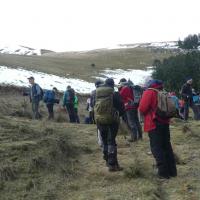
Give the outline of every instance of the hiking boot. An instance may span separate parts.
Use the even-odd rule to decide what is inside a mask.
[[[140,136],[139,135],[138,140],[143,140],[143,138],[144,137]]]
[[[137,138],[131,138],[126,141],[133,143],[131,142],[136,142],[137,140]]]
[[[116,171],[122,171],[124,169],[117,164],[115,167],[116,169]]]
[[[158,178],[161,180],[165,180],[171,178],[169,176],[165,175],[166,176],[160,175],[158,175]]]
[[[109,172],[113,172],[122,171],[124,169],[118,165],[111,165],[113,166],[109,165],[109,169],[108,167]]]
[[[131,138],[126,141],[133,143],[131,142],[133,142],[135,141]]]

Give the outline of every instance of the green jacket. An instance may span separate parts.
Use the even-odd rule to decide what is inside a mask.
[[[78,109],[78,98],[75,94],[74,103],[74,108]]]

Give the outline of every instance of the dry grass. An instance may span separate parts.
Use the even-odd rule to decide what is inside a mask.
[[[128,145],[124,137],[128,132],[118,135],[117,139],[118,147],[118,157],[120,165],[124,168],[124,171],[113,173],[109,173],[102,158],[101,148],[97,145],[96,136],[96,127],[92,125],[60,123],[55,122],[49,122],[44,119],[41,121],[33,121],[25,116],[12,116],[12,111],[16,111],[21,109],[20,104],[23,100],[18,93],[14,94],[18,102],[12,101],[12,92],[2,93],[0,100],[0,106],[6,107],[2,103],[2,98],[5,102],[9,102],[8,113],[1,109],[0,114],[0,199],[6,200],[11,199],[30,199],[53,200],[57,199],[64,200],[119,200],[123,199],[154,200],[199,200],[200,194],[200,140],[199,133],[200,129],[199,122],[189,121],[188,125],[180,121],[174,122],[171,131],[171,139],[176,156],[178,172],[178,177],[165,181],[157,180],[156,173],[155,162],[152,156],[148,154],[149,150],[149,142],[146,133],[143,140],[136,143],[132,143]]]

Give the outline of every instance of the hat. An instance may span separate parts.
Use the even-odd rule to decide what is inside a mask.
[[[124,78],[120,79],[120,80],[118,84],[118,86],[119,88],[124,86],[128,84],[127,80]]]
[[[186,80],[186,82],[193,79],[191,78],[193,77],[187,77]]]
[[[152,87],[153,88],[158,88],[158,89],[163,87],[163,81],[162,80],[154,79],[149,81],[148,80],[147,86],[148,88]]]
[[[122,78],[121,80],[120,78],[119,84],[123,82],[127,82],[128,81],[124,78]]]
[[[68,84],[67,89],[71,89],[71,86],[69,85]]]
[[[53,87],[53,90],[57,91],[59,90],[55,87]]]
[[[30,78],[26,78],[29,79],[30,81],[30,79],[34,80],[34,77],[32,76],[28,77]]]
[[[98,88],[102,83],[103,85],[103,81],[99,80],[98,79],[95,83],[95,87]]]
[[[105,81],[105,83],[107,86],[114,87],[114,80],[111,78],[107,78]]]

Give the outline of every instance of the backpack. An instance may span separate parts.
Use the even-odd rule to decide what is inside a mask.
[[[39,100],[43,100],[44,94],[44,93],[43,89],[39,86],[40,87],[40,91]]]
[[[138,106],[141,98],[142,96],[142,88],[138,85],[134,85],[136,86],[131,86],[133,91],[134,101],[133,99],[133,104],[134,106]]]
[[[68,90],[68,97],[67,101],[71,102],[69,103],[74,103],[75,97],[75,93],[73,89],[69,89],[71,90]]]
[[[54,95],[52,91],[49,90],[44,93],[43,101],[46,103],[50,102],[51,103],[52,102],[53,104],[54,100]]]
[[[113,103],[113,99],[114,89],[110,87],[107,87],[103,86],[96,89],[96,101],[94,107],[94,112],[95,120],[97,124],[106,125],[110,125],[117,120],[117,119],[119,115],[115,109],[114,108]]]
[[[173,102],[173,101],[166,91],[163,91],[152,88],[148,88],[151,90],[153,90],[157,92],[157,99],[158,103],[156,111],[156,114],[162,118],[171,118],[176,116],[176,107],[174,103]]]
[[[138,85],[129,84],[128,87],[131,88],[131,89],[133,93],[133,99],[130,99],[129,105],[138,107],[139,105],[140,100],[142,96],[143,91],[141,87]]]
[[[65,105],[66,103],[70,103],[74,104],[75,94],[74,90],[72,89],[67,90],[65,91],[64,100]]]

